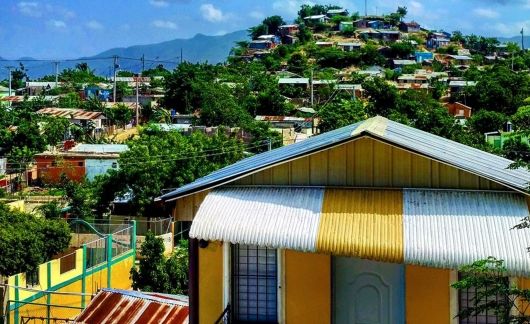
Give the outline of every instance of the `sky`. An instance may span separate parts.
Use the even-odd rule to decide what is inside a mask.
[[[258,24],[264,17],[279,14],[288,22],[294,19],[300,6],[305,3],[338,4],[353,12],[358,11],[364,14],[364,0],[358,0],[265,0],[122,0],[0,0],[0,57],[12,59],[26,57],[45,59],[60,59],[94,55],[111,48],[154,43],[179,38],[189,38],[198,33],[209,35],[218,35],[247,28]],[[518,36],[522,27],[530,33],[530,0],[367,0],[368,14],[379,14],[394,11],[399,6],[406,6],[408,10],[407,20],[415,20],[425,27],[450,31],[459,30],[466,34],[473,33],[488,36]]]

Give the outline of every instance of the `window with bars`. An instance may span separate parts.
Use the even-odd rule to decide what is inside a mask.
[[[278,323],[277,308],[277,250],[262,247],[242,245],[232,245],[232,319],[237,323]]]
[[[494,324],[502,322],[500,316],[495,314],[493,310],[488,310],[475,316],[471,316],[466,318],[459,318],[459,324]],[[476,287],[469,289],[459,289],[459,312],[470,307],[475,307],[475,298],[477,291]],[[492,295],[487,298],[487,302],[495,301],[500,302],[507,302],[505,299],[508,297],[501,295]],[[509,285],[509,281],[507,277],[503,278],[503,283],[507,286]],[[462,275],[459,273],[459,280],[462,280]]]

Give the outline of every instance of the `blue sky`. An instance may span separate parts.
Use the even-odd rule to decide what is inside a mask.
[[[31,57],[48,59],[55,58],[71,58],[93,55],[110,48],[153,43],[178,38],[188,38],[198,33],[213,35],[244,29],[259,23],[265,16],[278,14],[291,21],[302,3],[331,3],[341,5],[351,11],[364,12],[364,0],[309,1],[301,0],[226,0],[222,1],[200,0],[0,0],[0,56],[7,58]],[[453,30],[492,36],[517,36],[522,26],[530,33],[530,0],[368,0],[368,13],[372,14],[393,11],[399,5],[406,6],[409,11],[408,19],[413,19],[430,28]]]

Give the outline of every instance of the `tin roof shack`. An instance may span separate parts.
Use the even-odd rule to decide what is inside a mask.
[[[509,170],[510,160],[379,117],[375,117],[352,125],[312,137],[304,141],[250,157],[219,170],[158,198],[172,208],[175,221],[190,221],[190,323],[213,323],[229,304],[233,321],[259,320],[265,322],[307,323],[360,322],[375,318],[373,323],[425,323],[425,319],[439,319],[438,323],[448,323],[468,300],[459,299],[459,291],[451,287],[462,265],[491,256],[502,259],[514,283],[526,288],[530,274],[530,261],[525,247],[530,246],[530,238],[525,231],[512,231],[512,227],[529,214],[527,185],[530,180],[530,172],[523,168]]]
[[[258,40],[260,39],[251,41],[248,48],[251,50],[257,51],[262,50],[269,50],[275,47],[275,45],[272,41],[268,40]]]
[[[129,324],[130,323],[164,323],[187,324],[189,312],[188,299],[186,296],[154,293],[146,293],[137,291],[113,289],[104,288],[94,297],[80,315],[79,314],[73,323]]]
[[[27,81],[25,84],[24,94],[31,96],[37,96],[42,94],[46,94],[49,91],[58,87],[64,86],[62,82],[58,82],[57,84],[54,82],[45,82],[31,81]],[[14,89],[13,92],[14,94]]]
[[[465,120],[471,117],[472,112],[472,108],[459,102],[454,102],[456,103],[445,103],[444,105],[447,109],[449,113],[457,119],[462,120],[461,124],[462,123],[465,123]]]
[[[362,43],[358,42],[338,42],[336,46],[340,48],[344,51],[350,52],[356,50],[360,50],[362,46]]]
[[[401,22],[399,26],[399,28],[402,32],[411,33],[416,33],[421,31],[420,24],[414,21],[410,21],[412,22]]]
[[[329,17],[328,17],[325,15],[314,15],[306,17],[302,18],[308,23],[324,23],[328,21],[329,21]]]
[[[454,80],[450,80],[448,86],[449,84],[449,88],[451,96],[453,96],[459,93],[465,89],[467,87],[472,87],[476,86],[476,82],[474,81]]]
[[[299,30],[299,25],[297,24],[291,24],[287,25],[282,25],[278,27],[278,31],[280,35],[280,36],[284,37],[289,36],[296,36]]]
[[[37,166],[37,178],[46,183],[54,184],[59,183],[63,174],[69,179],[74,181],[79,182],[86,178],[92,180],[98,175],[105,174],[109,169],[118,167],[118,162],[119,154],[128,150],[127,145],[111,144],[79,144],[70,149],[54,152],[48,151],[34,155]]]
[[[336,16],[348,16],[349,14],[347,9],[339,8],[337,9],[329,9],[326,14],[329,18]]]
[[[298,142],[302,139],[306,139],[308,135],[309,136],[313,135],[313,118],[294,117],[286,116],[256,116],[254,120],[270,123],[271,129],[272,129],[282,134],[283,140],[283,144],[287,145]]]
[[[469,56],[465,55],[447,55],[446,58],[447,62],[458,68],[463,69],[461,68],[467,69],[471,63],[473,59]]]
[[[91,111],[87,111],[82,109],[64,108],[43,108],[37,111],[38,114],[45,114],[51,116],[58,117],[62,117],[68,119],[71,123],[82,126],[86,126],[90,122],[94,123],[95,129],[103,129],[103,120],[107,120],[103,112]]]

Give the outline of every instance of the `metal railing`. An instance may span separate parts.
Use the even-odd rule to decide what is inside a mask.
[[[230,318],[231,311],[230,304],[227,304],[226,308],[224,310],[217,320],[213,323],[216,324],[230,324],[231,322],[231,316]]]

